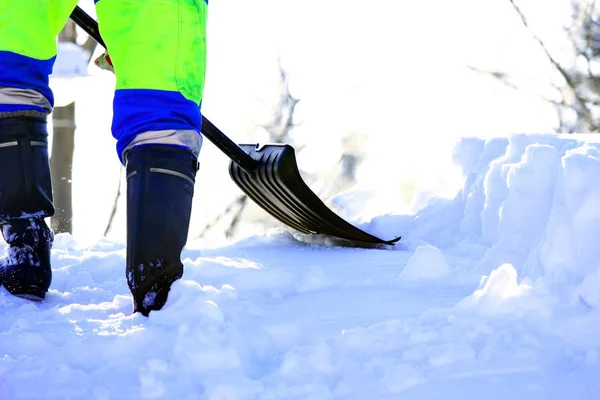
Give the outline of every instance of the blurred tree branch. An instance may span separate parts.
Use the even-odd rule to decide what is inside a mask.
[[[300,100],[293,97],[290,91],[289,82],[289,74],[282,66],[281,61],[279,61],[279,73],[280,79],[279,86],[280,96],[278,105],[273,115],[272,121],[260,126],[269,133],[269,140],[273,143],[288,143],[292,140],[289,136],[291,132],[296,125],[294,121],[294,115],[296,107]]]
[[[86,40],[82,46],[82,47],[89,55],[88,59],[88,63],[92,61],[93,56],[94,52],[97,47],[98,44],[95,39],[94,39],[90,36],[88,36],[87,40]]]
[[[514,0],[507,0],[512,4],[513,8],[520,18],[522,23],[530,33],[534,39],[539,45],[545,54],[552,66],[560,73],[567,84],[575,101],[576,104],[569,105],[575,109],[579,117],[585,121],[591,131],[598,131],[599,127],[596,123],[588,106],[585,98],[580,95],[580,77],[564,68],[552,55],[543,41],[533,30],[530,26],[526,17]]]
[[[600,132],[600,82],[592,67],[596,66],[596,72],[600,71],[600,24],[596,15],[596,0],[572,0],[573,10],[573,20],[571,26],[566,29],[573,52],[574,64],[567,67],[554,56],[541,36],[537,34],[531,26],[526,15],[518,5],[516,0],[508,0],[523,25],[543,52],[549,63],[561,78],[561,83],[550,82],[549,86],[557,92],[557,99],[539,95],[547,102],[553,105],[557,113],[558,121],[557,131],[570,133],[581,132]],[[469,65],[473,71],[491,76],[513,89],[522,90],[522,85],[515,83],[516,78],[503,71],[486,71]]]
[[[113,206],[104,233],[104,237],[106,237],[112,227],[112,224],[116,215],[118,207],[118,202],[121,195],[121,189],[123,173],[123,165],[121,165],[119,171],[119,176],[118,189],[113,202]]]

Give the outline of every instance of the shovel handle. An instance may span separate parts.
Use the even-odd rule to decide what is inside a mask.
[[[234,162],[242,168],[245,172],[250,173],[254,172],[257,168],[258,162],[255,160],[221,131],[209,120],[206,117],[202,116],[202,132],[206,138],[207,138],[228,157]]]
[[[106,49],[106,45],[101,36],[99,30],[98,23],[82,9],[78,6],[76,6],[70,17],[70,18],[97,42],[99,44]]]
[[[202,133],[218,148],[228,157],[245,171],[251,173],[257,169],[257,162],[248,154],[228,137],[210,121],[206,117],[202,116]],[[95,40],[106,49],[106,45],[101,36],[97,21],[86,13],[81,7],[76,6],[71,15],[70,18]]]

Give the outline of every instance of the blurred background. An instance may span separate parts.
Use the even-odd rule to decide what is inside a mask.
[[[253,0],[221,0],[210,2],[208,26],[208,66],[202,112],[237,143],[284,142],[295,146],[302,175],[311,188],[333,208],[341,202],[329,201],[344,192],[344,199],[356,199],[356,206],[336,210],[356,223],[387,213],[413,213],[435,196],[453,196],[461,185],[461,173],[452,162],[452,145],[463,136],[491,137],[534,132],[597,132],[600,128],[600,64],[600,28],[597,24],[600,8],[594,0],[433,0],[414,2],[382,0]],[[52,222],[58,232],[71,232],[79,244],[88,245],[104,237],[121,241],[125,239],[125,180],[110,131],[115,77],[97,68],[92,61],[104,51],[71,23],[61,33],[58,57],[51,83],[58,103],[51,122],[54,189],[59,212]],[[244,197],[228,177],[228,160],[206,139],[201,154],[189,240],[201,240],[204,246],[220,245],[225,241],[260,232],[278,224]],[[79,4],[95,18],[93,0],[84,0]]]

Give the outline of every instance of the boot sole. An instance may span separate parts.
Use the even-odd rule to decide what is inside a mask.
[[[32,301],[36,302],[40,302],[44,300],[45,296],[45,295],[40,296],[32,294],[17,294],[14,296],[21,298]]]
[[[44,300],[47,291],[39,288],[39,287],[15,288],[4,287],[8,290],[8,292],[17,297],[23,298],[31,301],[40,302]]]

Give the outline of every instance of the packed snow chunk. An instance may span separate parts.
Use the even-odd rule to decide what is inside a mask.
[[[531,286],[524,284],[519,284],[517,280],[517,271],[511,264],[503,264],[492,272],[489,277],[484,279],[484,286],[458,304],[459,308],[465,307],[468,308],[472,307],[485,313],[511,313],[519,306],[509,303],[510,299],[522,297],[531,290]]]
[[[510,298],[522,295],[531,289],[531,287],[527,285],[519,285],[517,279],[518,277],[515,268],[509,264],[503,264],[498,269],[494,270],[486,281],[484,287],[473,294],[473,297],[478,299],[478,301],[490,301],[494,303],[498,303]]]
[[[558,183],[556,201],[540,252],[540,259],[545,276],[557,282],[579,285],[587,275],[595,272],[598,268],[598,261],[600,257],[600,247],[597,243],[600,239],[600,186],[595,184],[600,176],[600,151],[595,143],[588,143],[568,151],[562,159],[562,172]]]
[[[413,255],[409,260],[406,266],[399,276],[399,281],[431,280],[438,279],[446,276],[449,274],[450,270],[443,252],[439,249],[429,245],[418,247]]]
[[[491,163],[484,182],[486,200],[482,214],[483,235],[487,243],[493,245],[500,239],[499,224],[501,216],[501,209],[509,194],[511,182],[531,185],[534,190],[537,186],[535,179],[541,177],[545,172],[551,174],[554,170],[544,171],[544,166],[557,162],[558,153],[556,149],[564,146],[566,141],[555,135],[510,135],[509,144],[504,155]],[[522,179],[515,182],[515,177],[509,178],[509,174],[514,174],[514,168],[521,170]],[[523,189],[523,184],[517,186]],[[547,181],[542,178],[542,183]]]
[[[498,265],[508,263],[515,265],[523,265],[542,240],[552,209],[557,178],[560,165],[560,154],[553,146],[533,144],[527,147],[523,156],[520,161],[506,166],[506,189],[505,198],[500,207],[497,222],[497,240],[481,263],[482,268],[487,272]]]
[[[504,138],[494,138],[486,141],[482,151],[478,156],[477,164],[473,165],[472,162],[467,163],[463,160],[464,170],[464,187],[462,193],[465,203],[464,212],[464,216],[460,226],[459,239],[477,243],[481,242],[482,230],[482,212],[486,200],[484,183],[485,177],[492,161],[500,157],[505,153],[508,143],[508,139]],[[471,148],[468,143],[459,142],[455,151],[455,157],[466,151],[460,147],[467,146],[467,150]],[[479,148],[475,146],[472,151],[476,151]]]

